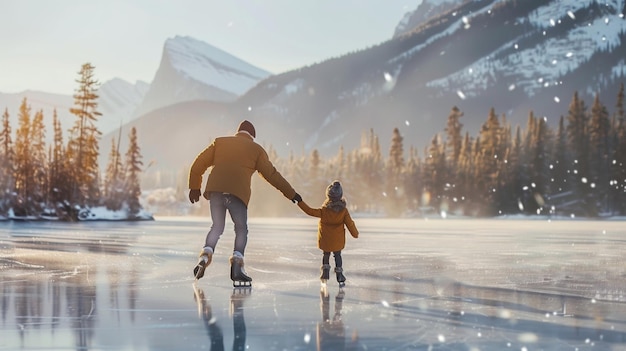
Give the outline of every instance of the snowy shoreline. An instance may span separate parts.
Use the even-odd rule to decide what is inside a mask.
[[[55,215],[47,215],[43,214],[39,216],[22,216],[16,215],[10,210],[7,216],[0,215],[0,221],[14,221],[18,222],[27,221],[50,221],[73,222],[102,221],[151,221],[155,220],[153,214],[142,209],[136,214],[130,215],[126,209],[116,210],[118,211],[110,210],[103,206],[88,208],[79,210],[75,221],[62,219]]]

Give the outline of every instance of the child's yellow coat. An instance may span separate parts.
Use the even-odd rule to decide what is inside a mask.
[[[309,207],[304,201],[300,201],[298,205],[305,213],[311,216],[320,218],[318,226],[318,247],[325,252],[331,252],[343,250],[345,246],[345,226],[349,231],[354,238],[358,238],[359,233],[347,209],[345,208],[338,212],[326,207],[316,208]]]

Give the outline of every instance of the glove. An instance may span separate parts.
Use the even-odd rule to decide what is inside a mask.
[[[302,201],[302,198],[297,192],[291,200],[294,203],[298,203]]]
[[[192,204],[199,201],[201,193],[202,192],[198,189],[190,189],[189,192],[189,199]]]

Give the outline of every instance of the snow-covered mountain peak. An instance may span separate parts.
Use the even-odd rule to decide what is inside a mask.
[[[232,102],[252,88],[260,81],[270,76],[271,74],[207,43],[188,36],[176,36],[165,41],[161,62],[148,91],[140,106],[134,111],[134,116],[138,117],[160,108],[184,102],[197,100],[224,103]]]
[[[211,86],[215,86],[234,94],[239,95],[244,93],[258,82],[271,74],[207,43],[188,36],[178,36],[166,40],[164,54],[167,54],[171,65],[176,70],[190,78]]]

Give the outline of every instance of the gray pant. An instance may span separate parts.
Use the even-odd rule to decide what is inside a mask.
[[[206,237],[205,243],[205,247],[211,247],[214,252],[218,241],[224,230],[225,226],[226,212],[228,211],[234,224],[235,237],[234,246],[234,251],[239,251],[243,256],[247,243],[248,228],[247,223],[247,208],[243,201],[233,195],[216,192],[211,192],[209,196],[212,225]]]

